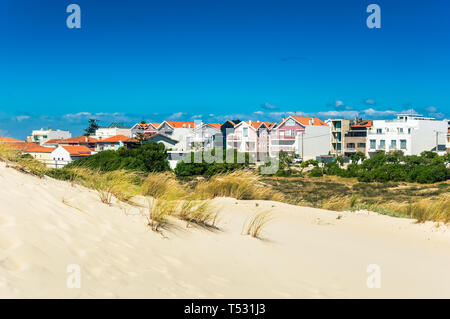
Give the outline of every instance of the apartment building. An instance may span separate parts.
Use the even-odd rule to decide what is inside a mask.
[[[334,156],[344,156],[344,150],[345,146],[344,141],[344,137],[350,130],[351,121],[348,119],[331,119],[326,122],[330,126],[331,136],[330,134],[331,140],[330,142],[331,144],[330,154]]]
[[[344,156],[350,156],[355,153],[360,152],[366,154],[366,150],[367,130],[373,126],[373,121],[369,120],[356,119],[351,123],[349,131],[345,133],[343,141],[344,141]]]
[[[446,148],[448,129],[448,122],[426,117],[416,114],[398,114],[396,119],[390,120],[374,120],[372,127],[367,130],[367,140],[366,155],[370,157],[374,155],[379,150],[387,152],[401,150],[406,155],[419,155],[424,151],[433,151],[442,152]]]
[[[72,137],[71,133],[68,131],[59,130],[54,130],[49,127],[45,127],[47,128],[42,128],[39,130],[34,130],[32,131],[32,135],[27,137],[27,142],[41,145],[45,144],[48,140],[55,139],[66,139]]]

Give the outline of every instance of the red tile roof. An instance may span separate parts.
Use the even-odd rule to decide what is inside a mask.
[[[206,124],[215,128],[219,130],[221,129],[221,124],[217,123],[206,123]]]
[[[112,137],[97,141],[99,142],[97,143],[113,143],[124,142],[130,140],[130,137],[122,135],[115,135],[117,136],[112,136]]]
[[[60,144],[58,143],[63,140],[60,139],[51,139],[47,141],[43,144]]]
[[[71,156],[90,156],[91,154],[91,150],[85,146],[62,146],[63,148],[69,152]]]
[[[372,127],[373,125],[373,121],[371,120],[367,120],[369,121],[363,121],[357,124],[351,126],[354,127]]]
[[[176,128],[194,128],[195,126],[195,122],[191,121],[163,121],[166,123],[170,125],[171,127]]]
[[[291,116],[291,117],[299,122],[303,125],[308,126],[308,125],[319,126],[329,126],[318,118],[316,117],[294,116]],[[314,123],[310,124],[310,120],[313,119],[314,119]]]
[[[67,139],[59,140],[58,144],[77,144],[96,143],[100,141],[97,139],[85,136],[78,136],[76,137],[72,137]]]
[[[33,143],[16,143],[14,147],[14,148],[19,150],[25,153],[50,153],[56,149],[54,148],[48,147],[44,147],[40,145]]]
[[[263,124],[268,128],[270,129],[271,128],[275,125],[277,124],[275,123],[269,122],[251,121],[251,126],[255,129],[257,129]],[[242,121],[241,123],[243,122],[248,124],[249,125],[250,125],[250,121]]]
[[[0,137],[0,143],[25,143],[24,141],[12,138],[6,137]]]

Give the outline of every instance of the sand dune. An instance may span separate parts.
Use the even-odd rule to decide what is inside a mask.
[[[266,201],[240,201],[228,198],[215,199],[214,203],[221,211],[220,229],[215,231],[192,227],[186,229],[184,222],[177,221],[161,235],[150,230],[145,215],[145,209],[115,202],[112,206],[103,205],[93,191],[64,182],[22,174],[0,163],[0,298],[46,298],[320,298],[441,297],[450,298],[450,233],[444,225],[437,229],[432,223],[416,224],[411,220],[393,218],[365,212],[356,213],[352,212],[339,213]],[[242,224],[248,216],[269,208],[277,218],[263,231],[264,239],[260,240],[241,235]],[[381,272],[381,288],[368,288],[366,282],[369,275],[366,268],[371,264],[379,265]],[[81,288],[67,288],[68,265],[79,265],[81,272]]]

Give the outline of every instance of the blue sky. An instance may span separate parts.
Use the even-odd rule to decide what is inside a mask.
[[[312,114],[324,119],[331,117],[391,118],[395,112],[409,110],[441,118],[450,118],[450,3],[445,0],[414,1],[410,0],[344,0],[340,1],[232,0],[156,0],[95,0],[2,0],[0,4],[0,135],[24,138],[34,128],[49,125],[54,128],[69,129],[76,135],[81,134],[88,118],[96,117],[104,124],[114,121],[131,123],[142,120],[155,121],[166,119],[200,119],[213,122],[222,122],[228,118],[234,118],[277,121],[285,114]],[[82,12],[82,29],[66,28],[66,6],[72,2],[80,5]],[[366,6],[376,2],[381,8],[381,29],[369,29],[366,25]]]

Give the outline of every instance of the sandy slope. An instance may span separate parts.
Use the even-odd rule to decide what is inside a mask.
[[[147,228],[143,209],[117,203],[110,207],[100,202],[95,192],[48,178],[41,179],[20,173],[0,163],[0,298],[37,297],[50,298],[55,297],[190,298],[251,297],[255,298],[390,297],[450,297],[450,233],[444,226],[437,230],[432,224],[418,225],[409,220],[364,213],[343,213],[342,218],[337,219],[338,213],[271,202],[216,199],[221,212],[220,230],[212,231],[195,228],[186,229],[184,223],[179,222],[164,233],[165,238]],[[264,231],[265,240],[258,240],[240,234],[246,216],[270,208],[277,217]],[[381,268],[381,289],[369,289],[366,284],[368,264],[378,264]],[[81,289],[67,288],[68,264],[78,264],[81,268]]]

